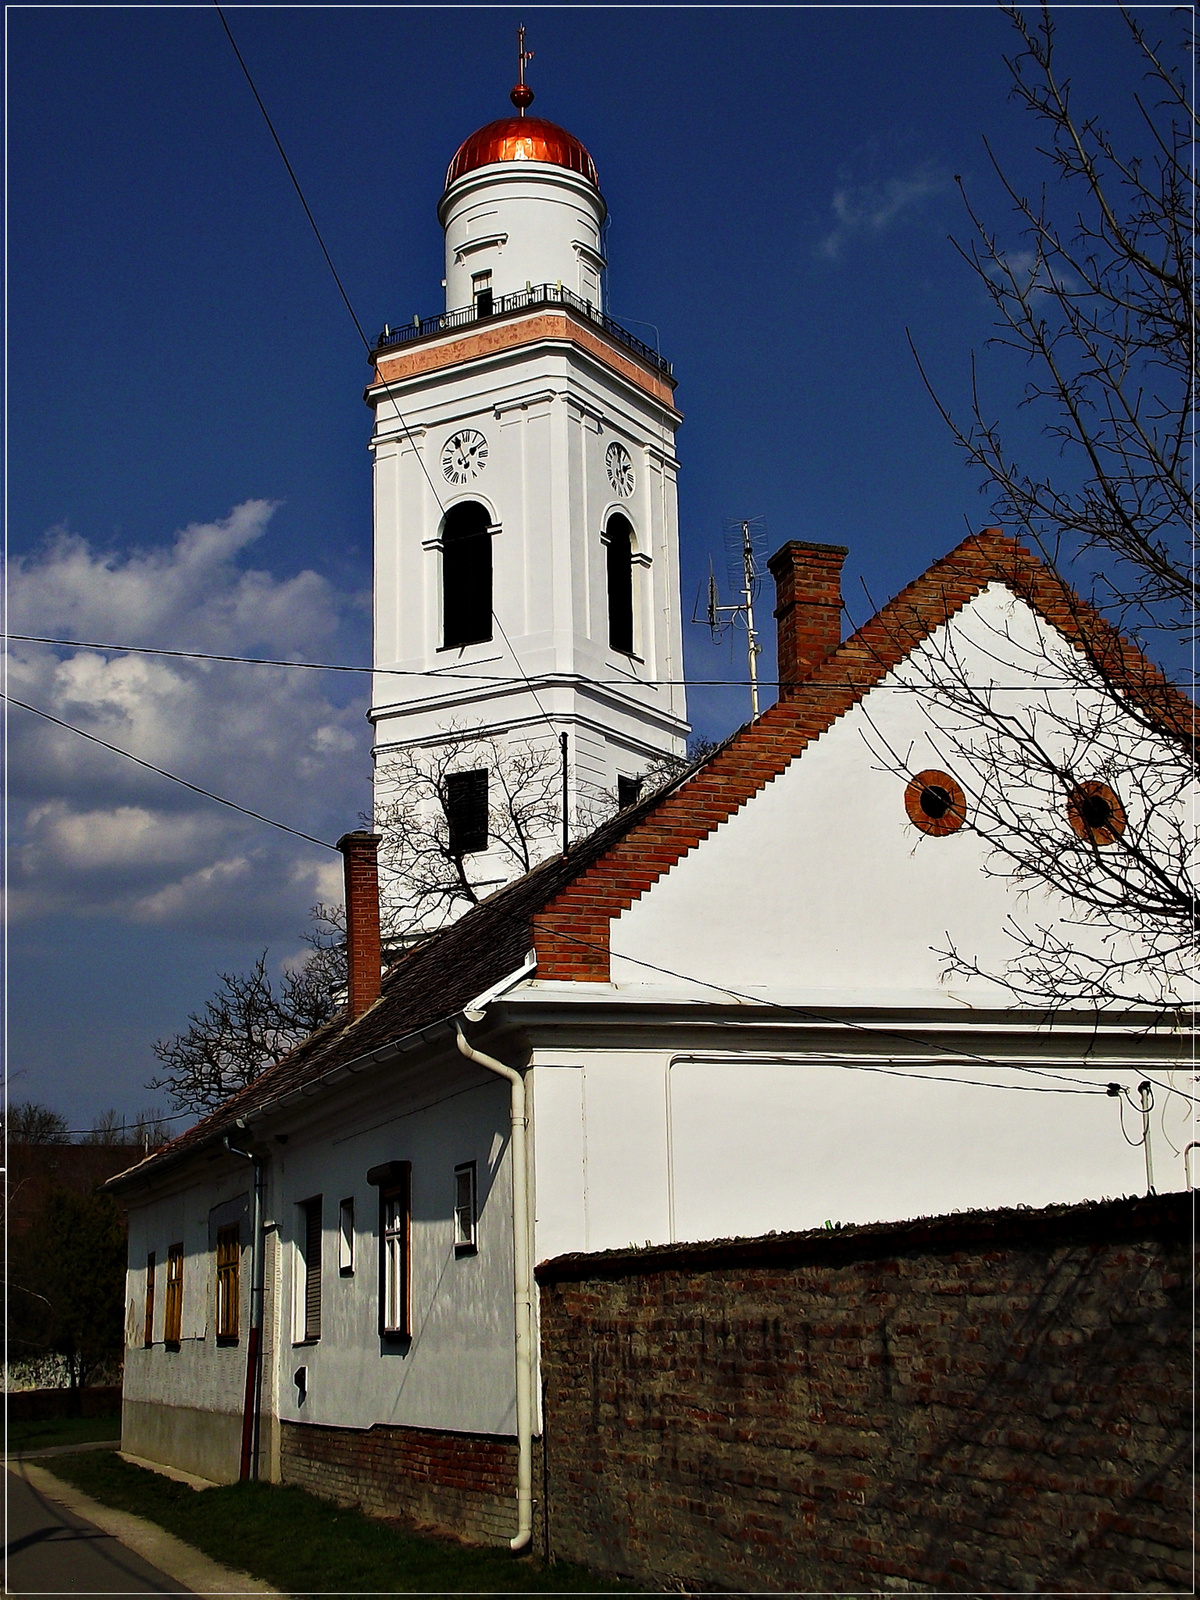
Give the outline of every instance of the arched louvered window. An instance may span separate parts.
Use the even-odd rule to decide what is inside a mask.
[[[618,512],[609,519],[605,534],[607,575],[608,630],[610,648],[631,655],[634,650],[633,589],[632,568],[632,529],[627,519]]]
[[[490,640],[492,636],[492,565],[490,519],[487,510],[478,503],[468,502],[452,508],[446,516],[442,535],[443,643],[447,648]]]

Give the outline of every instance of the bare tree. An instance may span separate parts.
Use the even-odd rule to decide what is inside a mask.
[[[479,732],[450,727],[436,748],[406,751],[390,758],[380,774],[391,797],[375,822],[381,834],[382,930],[385,960],[393,959],[418,939],[454,920],[504,883],[530,870],[560,845],[562,834],[562,776],[557,748],[532,741],[505,742]],[[312,907],[308,958],[273,984],[265,950],[249,973],[221,973],[218,989],[180,1035],[158,1040],[154,1050],[165,1071],[146,1086],[169,1093],[175,1106],[204,1115],[251,1081],[310,1034],[339,1015],[346,1000],[345,918],[342,906],[321,904]],[[453,779],[456,775],[487,770],[487,813],[475,835],[454,825]],[[577,783],[571,837],[592,830],[616,809],[616,797]],[[688,762],[663,757],[642,776],[642,793],[647,795],[679,775]]]
[[[502,741],[487,734],[455,726],[447,729],[437,747],[405,749],[390,757],[380,769],[381,787],[390,798],[375,819],[381,836],[380,865],[385,892],[385,937],[401,945],[449,923],[510,880],[527,872],[559,846],[562,835],[562,775],[558,749],[535,741]],[[455,780],[471,772],[486,773],[486,813],[478,828],[463,828],[456,817]],[[576,785],[577,801],[571,831],[574,836],[590,831],[615,808],[615,800]]]
[[[40,1144],[63,1144],[71,1142],[66,1117],[44,1105],[33,1101],[9,1105],[4,1116],[4,1131],[8,1141],[17,1143]]]
[[[203,1114],[214,1109],[336,1015],[345,993],[344,946],[340,956],[332,949],[320,948],[298,969],[286,972],[277,987],[267,971],[268,952],[264,950],[249,974],[220,973],[219,987],[201,1012],[189,1015],[189,1027],[176,1037],[159,1040],[153,1049],[165,1070],[146,1087],[167,1092],[177,1107]]]
[[[991,299],[999,331],[993,343],[1022,357],[1030,372],[1023,403],[1046,416],[1045,432],[1059,442],[1062,467],[1053,479],[1025,471],[1010,451],[974,380],[970,421],[963,423],[937,402],[967,460],[987,474],[1001,521],[1024,532],[1049,560],[1084,558],[1098,606],[1136,636],[1177,633],[1192,637],[1196,612],[1194,487],[1191,472],[1196,349],[1192,242],[1194,207],[1193,142],[1198,124],[1182,76],[1134,17],[1126,15],[1131,48],[1143,71],[1144,90],[1132,97],[1145,134],[1145,154],[1122,154],[1097,118],[1077,115],[1069,81],[1058,72],[1052,16],[1046,5],[1036,23],[1022,9],[1006,8],[1022,46],[1008,62],[1015,97],[1040,123],[1048,142],[1039,147],[1056,180],[1035,198],[1020,192],[991,158],[1018,220],[1024,248],[1011,253],[975,209],[959,179],[974,236],[956,245]]]
[[[1123,153],[1097,117],[1079,115],[1057,61],[1050,9],[1037,16],[1007,7],[1020,47],[1008,61],[1015,97],[1039,122],[1050,180],[1031,198],[992,160],[1018,220],[1021,248],[1010,251],[962,191],[974,235],[956,246],[990,296],[998,331],[993,344],[1020,357],[1029,371],[1024,397],[1060,450],[1054,474],[1027,471],[1010,451],[973,370],[969,417],[964,421],[928,387],[969,464],[985,473],[1000,520],[1035,547],[1047,567],[1063,629],[1031,636],[1005,624],[991,642],[991,657],[1031,686],[1029,695],[1016,699],[949,644],[922,668],[934,745],[962,758],[975,776],[967,820],[991,847],[991,869],[1025,888],[1048,888],[1071,905],[1066,922],[1012,921],[1013,960],[999,977],[1026,1000],[1178,1006],[1187,985],[1197,907],[1196,851],[1189,821],[1197,781],[1192,707],[1148,658],[1193,639],[1195,611],[1193,444],[1196,342],[1192,254],[1194,116],[1181,73],[1135,18],[1126,14],[1129,44],[1144,86],[1132,99],[1144,136],[1143,153]],[[972,954],[951,947],[945,954],[952,971],[981,972]],[[1070,566],[1086,605],[1059,575]],[[1092,935],[1067,935],[1072,921]],[[886,757],[903,769],[903,752]]]
[[[81,1136],[81,1143],[106,1146],[140,1146],[147,1150],[161,1146],[170,1136],[168,1122],[153,1107],[130,1115],[118,1112],[115,1108],[108,1108],[95,1118],[91,1130]]]

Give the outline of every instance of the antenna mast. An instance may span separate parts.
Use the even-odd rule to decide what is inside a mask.
[[[762,650],[755,624],[754,605],[760,578],[760,552],[765,535],[762,517],[725,522],[726,549],[729,577],[734,590],[742,596],[736,604],[720,605],[717,582],[710,560],[706,620],[715,641],[727,626],[743,622],[747,633],[747,647],[752,716],[756,720],[760,713],[757,674],[757,659]]]

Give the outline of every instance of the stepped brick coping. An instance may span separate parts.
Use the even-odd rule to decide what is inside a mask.
[[[1157,1237],[1190,1240],[1194,1223],[1194,1200],[1189,1191],[1165,1194],[1044,1207],[972,1211],[900,1222],[860,1225],[694,1243],[684,1243],[585,1254],[573,1253],[544,1261],[535,1268],[536,1281],[546,1289],[557,1284],[675,1272],[840,1263],[903,1255],[911,1252],[954,1251],[964,1247],[1048,1246]]]
[[[1195,707],[1146,657],[1025,548],[995,528],[972,535],[902,591],[755,722],[746,725],[684,783],[667,793],[643,820],[549,901],[533,920],[539,978],[608,982],[610,924],[674,865],[778,775],[888,673],[991,583],[1002,583],[1062,633],[1130,702],[1175,738],[1193,737]]]

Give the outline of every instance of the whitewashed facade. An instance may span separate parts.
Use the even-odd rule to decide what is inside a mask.
[[[521,1418],[521,1260],[626,1247],[1131,1194],[1147,1181],[1130,1095],[1152,1079],[1157,1187],[1184,1188],[1189,1103],[1169,1089],[1195,1090],[1190,1038],[1157,1013],[1027,1008],[1000,984],[946,973],[950,945],[1001,972],[1009,919],[1075,931],[1072,906],[990,871],[985,844],[968,824],[938,836],[916,827],[905,798],[911,773],[944,767],[971,803],[988,773],[972,763],[970,722],[953,726],[928,691],[949,658],[1030,703],[1087,692],[1053,665],[1067,644],[1036,594],[1041,568],[1013,543],[991,533],[961,547],[842,645],[836,584],[824,621],[779,639],[787,697],[672,788],[638,804],[405,955],[363,1014],[339,1019],[190,1132],[113,1183],[131,1214],[124,1441],[128,1452],[224,1481],[243,1471],[253,1214],[250,1153],[263,1174],[261,1442],[252,1470],[496,1540],[513,1531],[507,1450],[528,1494],[530,1433],[539,1431],[536,1335],[530,1419]],[[661,374],[627,359],[568,306],[539,306],[438,331],[379,353],[376,385],[376,664],[433,676],[373,681],[377,751],[443,740],[454,721],[511,737],[549,737],[524,681],[435,682],[443,666],[513,677],[501,638],[445,649],[440,638],[445,449],[465,426],[486,436],[487,463],[462,490],[488,508],[497,618],[555,724],[571,734],[574,781],[608,785],[683,747],[685,712],[680,667],[673,404]],[[596,255],[603,202],[586,176],[525,161],[521,172],[483,168],[455,178],[444,202],[449,306],[490,259],[498,295],[541,268],[565,282]],[[604,527],[616,507],[635,532],[634,651],[615,653],[606,641]],[[385,1322],[383,1178],[405,1172],[403,1336]],[[217,1339],[217,1234],[237,1222],[242,1254],[238,1335]],[[180,1337],[165,1339],[165,1266],[173,1245],[184,1250]],[[633,463],[616,496],[606,460],[615,441]],[[831,547],[794,545],[795,558],[830,573]],[[474,1176],[474,1233],[463,1241],[463,1172]],[[155,1255],[155,1302],[147,1330],[147,1257]],[[528,1157],[528,1205],[519,1206],[521,1153]],[[460,1039],[491,1057],[491,1067],[466,1058]],[[479,1480],[466,1492],[456,1450]]]
[[[367,398],[374,411],[375,639],[371,719],[375,727],[376,815],[385,816],[396,791],[388,767],[403,750],[433,751],[471,732],[541,751],[557,771],[560,734],[568,734],[568,808],[575,828],[616,799],[619,778],[634,780],[661,759],[683,756],[687,733],[679,595],[676,429],[681,421],[667,365],[602,321],[600,231],[607,210],[595,179],[545,159],[485,161],[451,180],[438,210],[446,235],[446,314],[421,327],[419,338],[381,345]],[[447,623],[447,528],[464,508],[478,508],[490,542],[491,613],[486,637],[462,643]],[[630,637],[615,649],[610,636],[607,543],[615,525],[631,545]],[[478,867],[492,888],[514,875],[514,866],[495,850]],[[557,846],[555,829],[536,839],[535,859]]]

